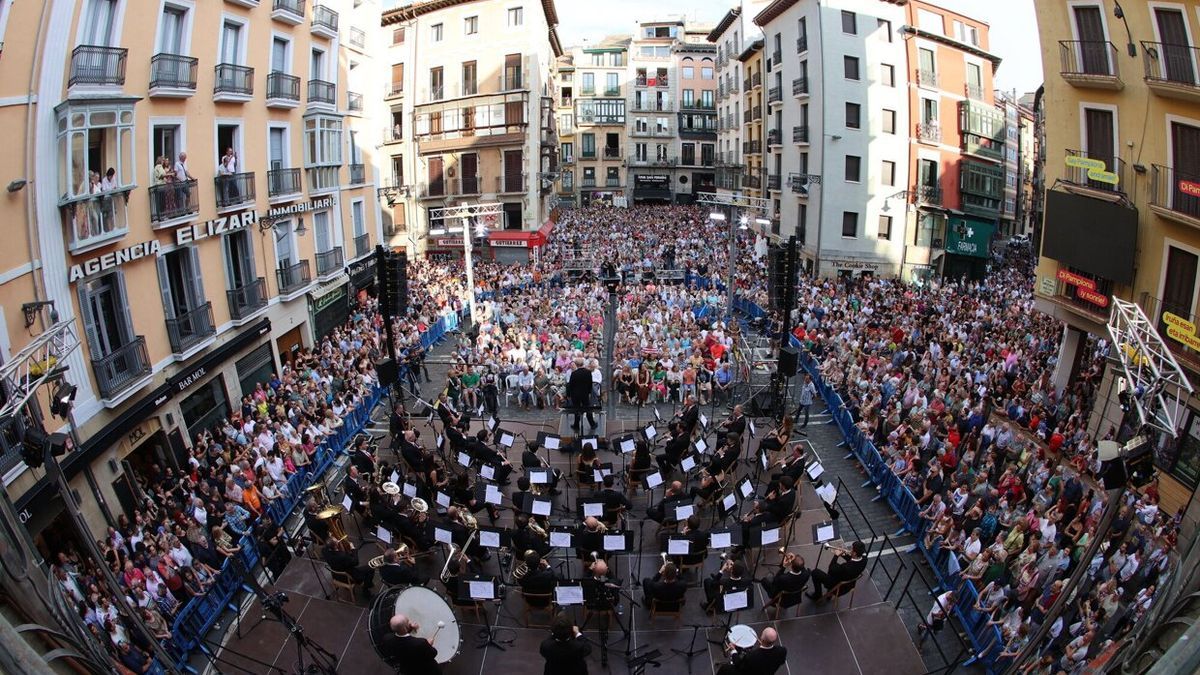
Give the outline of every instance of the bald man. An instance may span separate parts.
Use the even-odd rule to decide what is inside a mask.
[[[386,662],[396,666],[402,675],[438,675],[442,672],[436,660],[437,650],[433,647],[432,638],[420,638],[414,634],[420,627],[403,614],[396,614],[389,622],[390,632],[380,640],[379,649]]]
[[[786,662],[787,649],[779,644],[777,631],[773,628],[767,627],[762,630],[759,637],[758,644],[747,650],[732,649],[730,653],[731,663],[725,665],[718,671],[718,675],[772,675]]]

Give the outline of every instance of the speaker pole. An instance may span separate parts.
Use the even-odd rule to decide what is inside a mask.
[[[381,312],[383,316],[385,342],[387,349],[387,359],[394,360],[396,356],[394,349],[392,334],[391,293],[389,286],[389,269],[388,252],[382,244],[378,244],[376,248],[376,268],[379,293],[379,303]]]
[[[786,413],[785,393],[789,390],[790,379],[783,370],[784,352],[790,347],[791,333],[791,313],[796,301],[795,297],[797,281],[797,238],[793,234],[788,240],[784,266],[786,271],[781,297],[782,330],[777,357],[777,371],[773,390],[775,394],[775,419],[781,420]]]

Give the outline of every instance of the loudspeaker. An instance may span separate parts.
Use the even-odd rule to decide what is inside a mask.
[[[778,372],[786,377],[792,377],[796,375],[798,367],[798,361],[799,353],[794,347],[788,345],[781,348],[779,355],[778,368]]]
[[[775,412],[775,396],[773,392],[769,390],[764,390],[751,398],[749,408],[749,415],[752,417],[760,417],[773,416]]]
[[[386,358],[375,362],[375,367],[381,384],[385,386],[390,386],[396,383],[398,376],[398,369],[394,359]]]

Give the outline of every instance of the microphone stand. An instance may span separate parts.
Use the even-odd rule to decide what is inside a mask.
[[[699,629],[704,628],[707,630],[708,626],[703,624],[689,624],[693,631],[687,651],[676,648],[671,648],[672,652],[684,657],[687,665],[687,673],[692,674],[692,660],[695,655],[707,652],[707,647],[701,649],[694,646]]]

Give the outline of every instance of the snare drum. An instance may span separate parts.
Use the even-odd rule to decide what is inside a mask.
[[[461,648],[461,631],[451,606],[438,592],[422,586],[411,586],[402,590],[396,598],[393,615],[402,613],[419,626],[419,630],[413,635],[422,638],[433,638],[433,646],[437,651],[436,661],[440,664],[448,663],[457,655]],[[444,626],[439,630],[438,622],[444,622]]]
[[[758,638],[753,628],[747,625],[741,624],[731,626],[726,639],[727,643],[741,649],[747,649],[756,645]]]

